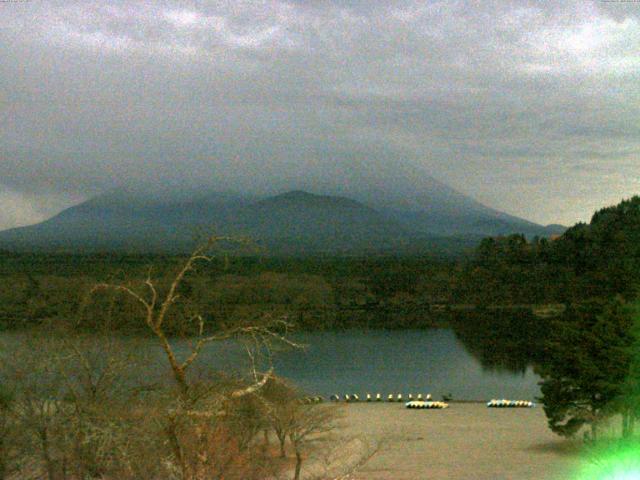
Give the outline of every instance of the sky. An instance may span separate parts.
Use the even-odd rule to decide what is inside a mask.
[[[588,221],[594,210],[640,193],[640,1],[509,1],[293,0],[147,1],[74,1],[2,0],[0,10],[0,229],[38,222],[73,204],[115,187],[211,185],[220,190],[263,192],[309,184],[309,178],[323,185],[341,181],[335,167],[349,169],[354,158],[371,170],[410,165],[491,207],[543,224]]]

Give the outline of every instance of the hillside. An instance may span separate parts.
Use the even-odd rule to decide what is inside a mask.
[[[422,203],[413,197],[403,205],[396,198],[380,196],[368,203],[338,195],[318,195],[298,190],[273,196],[257,197],[206,192],[166,197],[135,191],[116,190],[70,208],[39,224],[0,232],[0,248],[11,250],[101,251],[108,250],[170,252],[190,250],[197,239],[208,232],[253,237],[274,254],[344,253],[349,254],[368,252],[403,253],[431,252],[451,254],[473,247],[482,236],[519,232],[529,235],[549,235],[545,227],[489,209],[443,186],[430,191],[438,193]]]
[[[568,229],[553,246],[555,261],[571,266],[574,273],[588,281],[589,288],[603,296],[622,294],[632,298],[640,287],[640,196],[635,196],[616,205],[601,209],[594,214],[589,224],[580,223]]]
[[[479,246],[462,282],[468,290],[463,296],[496,303],[511,304],[541,304],[582,302],[586,299],[609,299],[619,294],[630,300],[636,297],[640,289],[640,195],[600,210],[592,216],[590,223],[579,223],[571,227],[562,235],[551,241],[543,238],[533,242],[519,235],[484,239]]]

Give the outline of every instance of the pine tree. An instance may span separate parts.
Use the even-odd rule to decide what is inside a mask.
[[[622,396],[619,402],[619,409],[622,416],[622,436],[626,438],[632,436],[634,432],[634,426],[636,419],[640,418],[640,299],[630,306],[630,310],[633,320],[632,328],[633,342],[629,350],[630,358],[629,372],[623,388]]]
[[[542,400],[550,429],[561,436],[573,436],[582,426],[591,426],[591,438],[596,441],[598,434],[597,427],[601,420],[615,411],[624,393],[631,365],[633,340],[633,319],[629,309],[619,297],[604,305],[595,301],[569,308],[564,317],[552,323],[552,330],[547,344],[545,361],[537,368],[542,378],[541,386]]]

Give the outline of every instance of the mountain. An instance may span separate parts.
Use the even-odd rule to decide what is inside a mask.
[[[349,249],[356,245],[363,247],[369,244],[379,245],[395,235],[405,235],[402,226],[373,209],[353,200],[342,197],[316,195],[301,191],[293,191],[265,199],[237,210],[235,219],[227,219],[226,225],[233,225],[238,233],[246,232],[258,238],[272,239],[271,241],[303,244],[318,249],[330,248]]]
[[[201,191],[177,196],[165,196],[138,191],[116,190],[74,206],[39,224],[0,232],[0,248],[18,250],[102,251],[106,250],[187,252],[206,233],[246,236],[258,240],[270,253],[340,253],[391,252],[400,253],[459,250],[474,246],[481,236],[518,232],[544,236],[555,232],[525,220],[492,210],[441,184],[429,192],[406,199],[394,198],[392,192],[359,191],[351,198],[339,195],[318,195],[299,190],[276,195],[259,197]]]
[[[70,208],[50,219],[35,225],[0,232],[0,244],[3,248],[16,249],[90,250],[181,251],[190,249],[196,240],[209,232],[255,238],[270,250],[301,253],[315,251],[348,251],[382,247],[386,241],[404,233],[402,226],[371,208],[353,200],[341,197],[314,195],[306,192],[296,191],[260,199],[216,193],[167,201],[160,199],[150,199],[138,192],[115,191]]]
[[[327,167],[331,172],[330,178],[310,175],[305,189],[348,197],[367,205],[405,225],[410,230],[422,235],[437,236],[470,236],[505,235],[516,232],[531,236],[549,236],[562,233],[566,228],[559,226],[542,226],[488,207],[432,177],[426,169],[419,164],[387,157],[367,156],[353,156],[346,162],[344,158],[336,159],[333,167]]]

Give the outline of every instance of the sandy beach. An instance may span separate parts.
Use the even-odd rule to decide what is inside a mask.
[[[452,404],[447,410],[407,410],[402,403],[347,404],[343,409],[344,436],[363,439],[377,450],[366,462],[345,478],[352,480],[466,479],[569,480],[579,463],[577,452],[578,442],[567,441],[555,435],[548,429],[542,408],[524,409],[491,409],[482,404]]]

